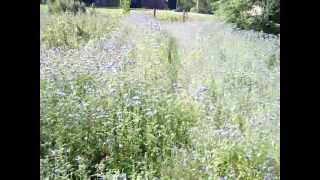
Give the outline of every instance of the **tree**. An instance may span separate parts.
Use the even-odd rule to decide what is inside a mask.
[[[193,5],[192,0],[178,0],[177,3],[177,9],[178,11],[182,11],[183,13],[183,22],[185,22],[188,10],[189,12],[190,10],[191,9]]]
[[[156,12],[157,0],[153,0],[153,11],[154,9],[153,14],[155,18],[156,16]]]
[[[196,7],[198,11],[199,9],[199,0],[196,1]]]
[[[228,22],[235,23],[239,27],[245,29],[250,29],[261,30],[270,33],[277,33],[280,31],[279,27],[274,23],[280,23],[280,0],[209,0],[213,11],[217,12],[218,15],[223,18]],[[256,8],[262,9],[261,13],[255,14],[249,13]]]
[[[129,12],[130,10],[131,0],[120,0],[120,4],[122,8],[124,14]]]
[[[193,4],[192,0],[177,0],[177,11],[181,11],[185,10],[186,11],[190,11],[191,7],[192,9]]]
[[[59,13],[70,12],[74,14],[78,13],[79,12],[84,12],[86,11],[86,7],[85,3],[81,0],[49,0],[47,1],[48,7],[48,9],[50,13]]]

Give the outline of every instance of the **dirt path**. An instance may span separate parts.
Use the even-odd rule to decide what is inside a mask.
[[[201,80],[204,79],[203,76],[206,76],[207,69],[203,68],[210,68],[204,63],[207,63],[205,57],[203,57],[207,55],[202,53],[209,47],[205,47],[205,44],[207,44],[209,39],[209,32],[206,31],[208,26],[211,25],[209,21],[188,21],[184,23],[182,22],[162,22],[162,29],[170,34],[176,41],[181,65],[178,71],[178,75],[180,81],[180,85],[186,88],[187,92],[194,97],[201,99],[203,94],[200,93],[206,88]]]
[[[147,36],[148,33],[152,33],[152,31],[165,31],[171,35],[172,37],[176,39],[178,45],[178,49],[187,50],[194,49],[198,47],[201,40],[206,39],[205,27],[210,23],[207,21],[193,21],[182,23],[184,22],[171,22],[159,21],[155,19],[151,16],[140,14],[136,12],[131,12],[128,16],[123,19],[123,24],[128,25],[132,27],[137,30],[143,30],[143,32],[147,34],[142,34]]]

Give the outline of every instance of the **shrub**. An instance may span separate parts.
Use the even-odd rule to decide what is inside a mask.
[[[211,6],[208,0],[198,0],[194,2],[195,6],[192,8],[194,8],[193,11],[196,12],[200,13],[209,14],[211,13]]]
[[[48,3],[49,12],[52,13],[57,13],[70,12],[74,14],[79,13],[77,12],[82,12],[82,13],[86,11],[86,7],[85,3],[79,0],[49,0]]]
[[[235,23],[239,27],[243,29],[253,29],[259,31],[261,30],[270,33],[279,33],[280,29],[273,23],[280,23],[280,0],[263,0],[259,1],[251,0],[224,0],[226,1],[218,0],[211,0],[211,4],[213,8],[213,11],[217,11],[220,16],[224,18],[228,22]],[[261,14],[255,14],[249,13],[256,7],[260,7],[262,10]]]
[[[55,142],[55,144],[41,144],[41,154],[49,156],[49,159],[61,157],[64,163],[58,164],[56,168],[66,169],[66,175],[68,170],[65,166],[65,163],[70,164],[74,172],[79,168],[76,161],[78,155],[86,162],[86,175],[96,171],[93,167],[97,164],[102,163],[109,169],[118,169],[130,174],[134,172],[139,172],[145,168],[159,173],[161,163],[166,157],[170,157],[171,147],[184,147],[189,143],[188,131],[196,119],[195,109],[180,98],[174,99],[169,95],[163,94],[159,100],[153,94],[140,94],[147,91],[142,88],[130,83],[123,84],[111,98],[107,98],[107,95],[100,94],[100,98],[94,97],[98,95],[91,94],[86,89],[90,88],[97,89],[95,79],[87,75],[79,75],[74,82],[64,82],[65,95],[62,99],[60,94],[54,93],[62,87],[57,84],[44,85],[41,91],[48,96],[42,96],[42,115],[41,126],[42,130],[41,137],[42,142]],[[61,152],[59,155],[50,155],[50,151],[59,151],[59,149],[68,149],[68,153]],[[50,166],[52,163],[43,155],[44,162],[43,166]],[[80,98],[83,103],[78,104],[76,98]],[[70,86],[74,86],[74,92],[70,91],[73,88]],[[51,172],[42,172],[49,175]]]
[[[246,28],[248,24],[249,16],[250,15],[246,12],[249,11],[251,8],[251,6],[247,1],[243,0],[230,0],[226,1],[219,1],[218,4],[218,14],[225,18],[226,21],[229,22],[236,23],[239,27],[244,28]]]
[[[193,4],[192,0],[178,0],[177,2],[177,6],[176,10],[177,12],[188,11],[186,12],[190,11],[190,9],[194,6],[194,2]]]
[[[47,30],[42,33],[41,40],[43,43],[50,47],[77,47],[86,42],[90,39],[90,34],[84,30],[83,26],[79,23],[72,22],[68,21],[65,21],[67,20],[62,18],[58,20],[57,24],[53,25],[54,26],[47,29]]]
[[[92,15],[96,15],[96,7],[94,3],[90,6],[92,7],[89,9],[89,14]]]
[[[190,12],[197,13],[198,11],[199,10],[195,7],[192,7],[190,10]]]
[[[121,6],[124,14],[129,13],[127,12],[131,12],[130,11],[131,0],[121,0]]]
[[[280,23],[280,0],[270,0],[269,2],[269,6],[267,7],[269,7],[268,11],[269,19],[277,23]]]

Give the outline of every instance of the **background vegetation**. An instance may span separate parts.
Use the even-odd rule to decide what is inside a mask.
[[[279,28],[280,20],[280,0],[192,0],[179,0],[178,3],[178,11],[181,9],[186,8],[187,11],[191,10],[192,12],[207,13],[215,13],[223,19],[231,23],[235,23],[239,28],[246,29],[253,29],[259,31],[263,31],[269,33],[280,33],[280,26]],[[253,12],[260,8],[259,12]]]
[[[259,31],[263,31],[269,33],[280,34],[280,0],[177,0],[177,7],[176,11],[180,12],[185,10],[186,11],[209,14],[215,13],[224,20],[230,23],[235,23],[239,28],[246,29],[253,29]],[[71,13],[84,12],[85,10],[85,4],[80,0],[48,0],[49,12],[57,13],[60,12],[73,12]],[[131,0],[123,0],[119,3],[124,13],[127,13],[130,9]]]

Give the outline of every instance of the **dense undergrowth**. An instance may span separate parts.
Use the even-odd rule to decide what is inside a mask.
[[[111,179],[116,176],[121,179],[221,179],[280,179],[279,140],[279,38],[274,36],[244,31],[236,31],[222,23],[216,22],[206,25],[199,34],[177,40],[176,35],[151,18],[143,15],[126,14],[120,21],[97,14],[94,18],[87,15],[62,15],[65,20],[63,25],[56,24],[58,28],[53,31],[48,31],[49,25],[57,23],[57,15],[49,15],[44,12],[41,16],[41,25],[46,38],[41,35],[40,71],[41,77],[41,130],[40,153],[41,179]],[[72,30],[75,24],[81,26],[88,35],[85,39]],[[60,45],[58,39],[63,37],[63,32],[70,33],[67,37],[68,43]],[[176,32],[189,31],[184,26]],[[82,41],[73,40],[75,35]],[[182,44],[191,49],[186,49]]]
[[[239,28],[248,30],[252,29],[258,31],[262,31],[267,33],[280,34],[280,0],[178,0],[177,3],[177,7],[176,11],[182,12],[183,10],[188,11],[200,13],[211,14],[213,13],[223,20],[229,23],[233,23]]]
[[[171,166],[162,171],[170,179],[218,179],[222,177],[226,179],[280,179],[279,138],[279,111],[280,65],[279,38],[273,35],[232,29],[232,26],[217,21],[208,24],[196,33],[187,33],[186,27],[190,27],[195,24],[190,22],[190,26],[186,25],[176,25],[172,26],[175,37],[180,37],[182,49],[179,54],[181,60],[181,66],[178,71],[180,83],[183,89],[187,89],[191,96],[195,98],[200,106],[200,121],[191,129],[192,149],[176,150]]]

